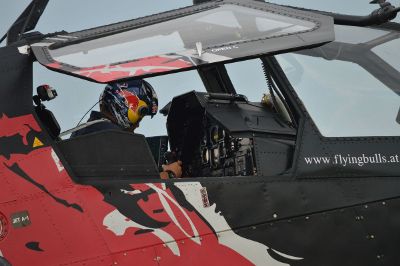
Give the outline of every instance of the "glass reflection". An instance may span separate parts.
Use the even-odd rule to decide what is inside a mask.
[[[312,22],[254,9],[232,5],[223,5],[217,8],[183,17],[101,38],[59,48],[50,51],[51,56],[57,61],[82,68],[103,65],[152,56],[174,53],[178,54],[196,48],[196,42],[201,42],[204,49],[220,46],[236,44],[253,40],[263,39],[301,32],[313,29],[316,25]]]

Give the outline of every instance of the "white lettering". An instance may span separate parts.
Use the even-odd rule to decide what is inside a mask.
[[[376,154],[370,155],[363,154],[356,156],[350,154],[344,155],[340,154],[336,154],[331,157],[323,156],[318,156],[304,157],[304,160],[307,165],[327,165],[331,164],[336,165],[340,165],[344,167],[349,166],[355,165],[361,167],[366,165],[387,164],[396,164],[400,163],[400,158],[398,154],[388,155],[383,155],[378,153],[374,153]]]
[[[305,159],[306,163],[310,165],[311,163],[312,165],[312,158],[308,158],[306,157]]]
[[[230,50],[234,49],[238,49],[240,47],[236,45],[232,45],[234,46],[228,46],[216,48],[214,48],[210,51],[213,52],[218,52]]]

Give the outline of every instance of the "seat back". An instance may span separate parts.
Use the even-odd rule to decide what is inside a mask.
[[[57,121],[54,115],[51,111],[47,109],[43,106],[39,106],[35,107],[36,114],[37,114],[40,120],[49,134],[53,139],[57,139],[60,134],[61,130],[60,126]]]
[[[142,135],[116,130],[106,130],[80,136],[58,142],[57,145],[62,154],[76,178],[80,180],[103,180],[150,179],[159,178],[159,172],[149,147],[144,136]]]

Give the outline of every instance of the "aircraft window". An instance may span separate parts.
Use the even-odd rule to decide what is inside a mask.
[[[400,72],[400,56],[398,52],[398,47],[400,47],[400,39],[397,39],[390,41],[373,48],[372,51]]]
[[[356,44],[363,43],[376,39],[385,35],[389,33],[388,31],[374,29],[358,27],[349,26],[335,25],[335,41],[338,42],[342,42],[352,44]]]
[[[157,93],[159,102],[159,110],[169,103],[173,98],[177,96],[194,90],[200,92],[206,92],[206,90],[197,72],[198,71],[188,71],[179,73],[145,79],[153,86]],[[134,132],[145,135],[146,137],[153,136],[167,135],[166,125],[166,121],[167,117],[162,115],[163,114],[159,113],[151,119],[148,117],[142,120],[140,127]]]
[[[61,132],[75,127],[84,114],[97,102],[102,91],[106,85],[91,82],[62,74],[49,70],[37,63],[34,63],[34,88],[44,83],[49,84],[57,90],[58,96],[55,100],[44,103],[47,108],[52,111],[61,127]],[[184,72],[151,78],[145,79],[152,85],[156,91],[159,99],[159,110],[163,107],[176,96],[194,90],[204,92],[206,91],[202,82],[196,71]],[[159,113],[151,119],[147,117],[143,119],[140,126],[135,132],[147,136],[145,137],[153,136],[166,135],[166,117]],[[98,111],[100,108],[96,104],[93,110]],[[88,115],[83,118],[83,122],[87,121]],[[34,90],[35,95],[37,90]]]
[[[240,29],[242,28],[237,19],[232,12],[228,11],[221,11],[223,12],[219,12],[212,14],[206,16],[198,19],[197,21],[200,22],[222,26],[232,28],[236,28]]]
[[[254,59],[235,63],[227,64],[226,67],[227,71],[237,93],[245,95],[250,101],[256,102],[260,102],[265,92],[266,94],[268,90],[266,81],[261,64],[261,61],[258,59]]]
[[[327,137],[385,136],[399,136],[400,125],[396,120],[399,111],[400,93],[392,90],[364,69],[355,63],[338,60],[326,60],[321,58],[296,54],[284,54],[277,57],[287,76],[322,134]]]
[[[201,41],[204,49],[227,44],[239,44],[243,42],[298,33],[305,30],[313,30],[317,25],[313,22],[244,7],[232,5],[222,5],[220,7],[179,18],[101,38],[55,49],[50,49],[49,52],[54,59],[60,62],[79,67],[88,67],[101,65],[169,53],[178,53],[188,49],[194,49],[197,42]]]
[[[257,28],[260,32],[264,32],[273,30],[277,28],[281,28],[281,33],[290,33],[294,31],[303,31],[308,30],[310,29],[310,25],[307,26],[303,25],[293,25],[293,24],[282,21],[278,21],[274,19],[264,18],[256,18],[256,24]]]
[[[67,75],[62,74],[49,70],[38,63],[34,63],[33,73],[34,81],[34,88],[42,84],[48,84],[54,87],[57,91],[58,97],[52,101],[46,102],[44,103],[47,108],[53,112],[63,131],[75,127],[84,114],[97,102],[104,86],[103,84],[99,84],[80,79]],[[93,110],[99,111],[98,106],[94,106]],[[36,90],[34,89],[34,94],[36,94]],[[83,121],[86,121],[86,117]]]
[[[278,113],[282,119],[290,124],[293,122],[287,109],[284,103],[285,99],[283,95],[279,93],[281,95],[282,99],[275,94],[276,103],[274,104],[271,102],[273,101],[270,95],[270,91],[268,85],[268,80],[263,71],[263,67],[259,59],[252,60],[244,61],[225,65],[232,82],[237,93],[245,95],[249,101],[254,102],[262,102],[267,105],[275,105],[274,109]],[[278,91],[279,89],[275,86]]]

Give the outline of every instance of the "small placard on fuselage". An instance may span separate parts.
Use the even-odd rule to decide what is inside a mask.
[[[13,227],[15,228],[19,228],[29,226],[31,223],[28,211],[23,211],[21,212],[15,213],[11,215],[11,222]]]

